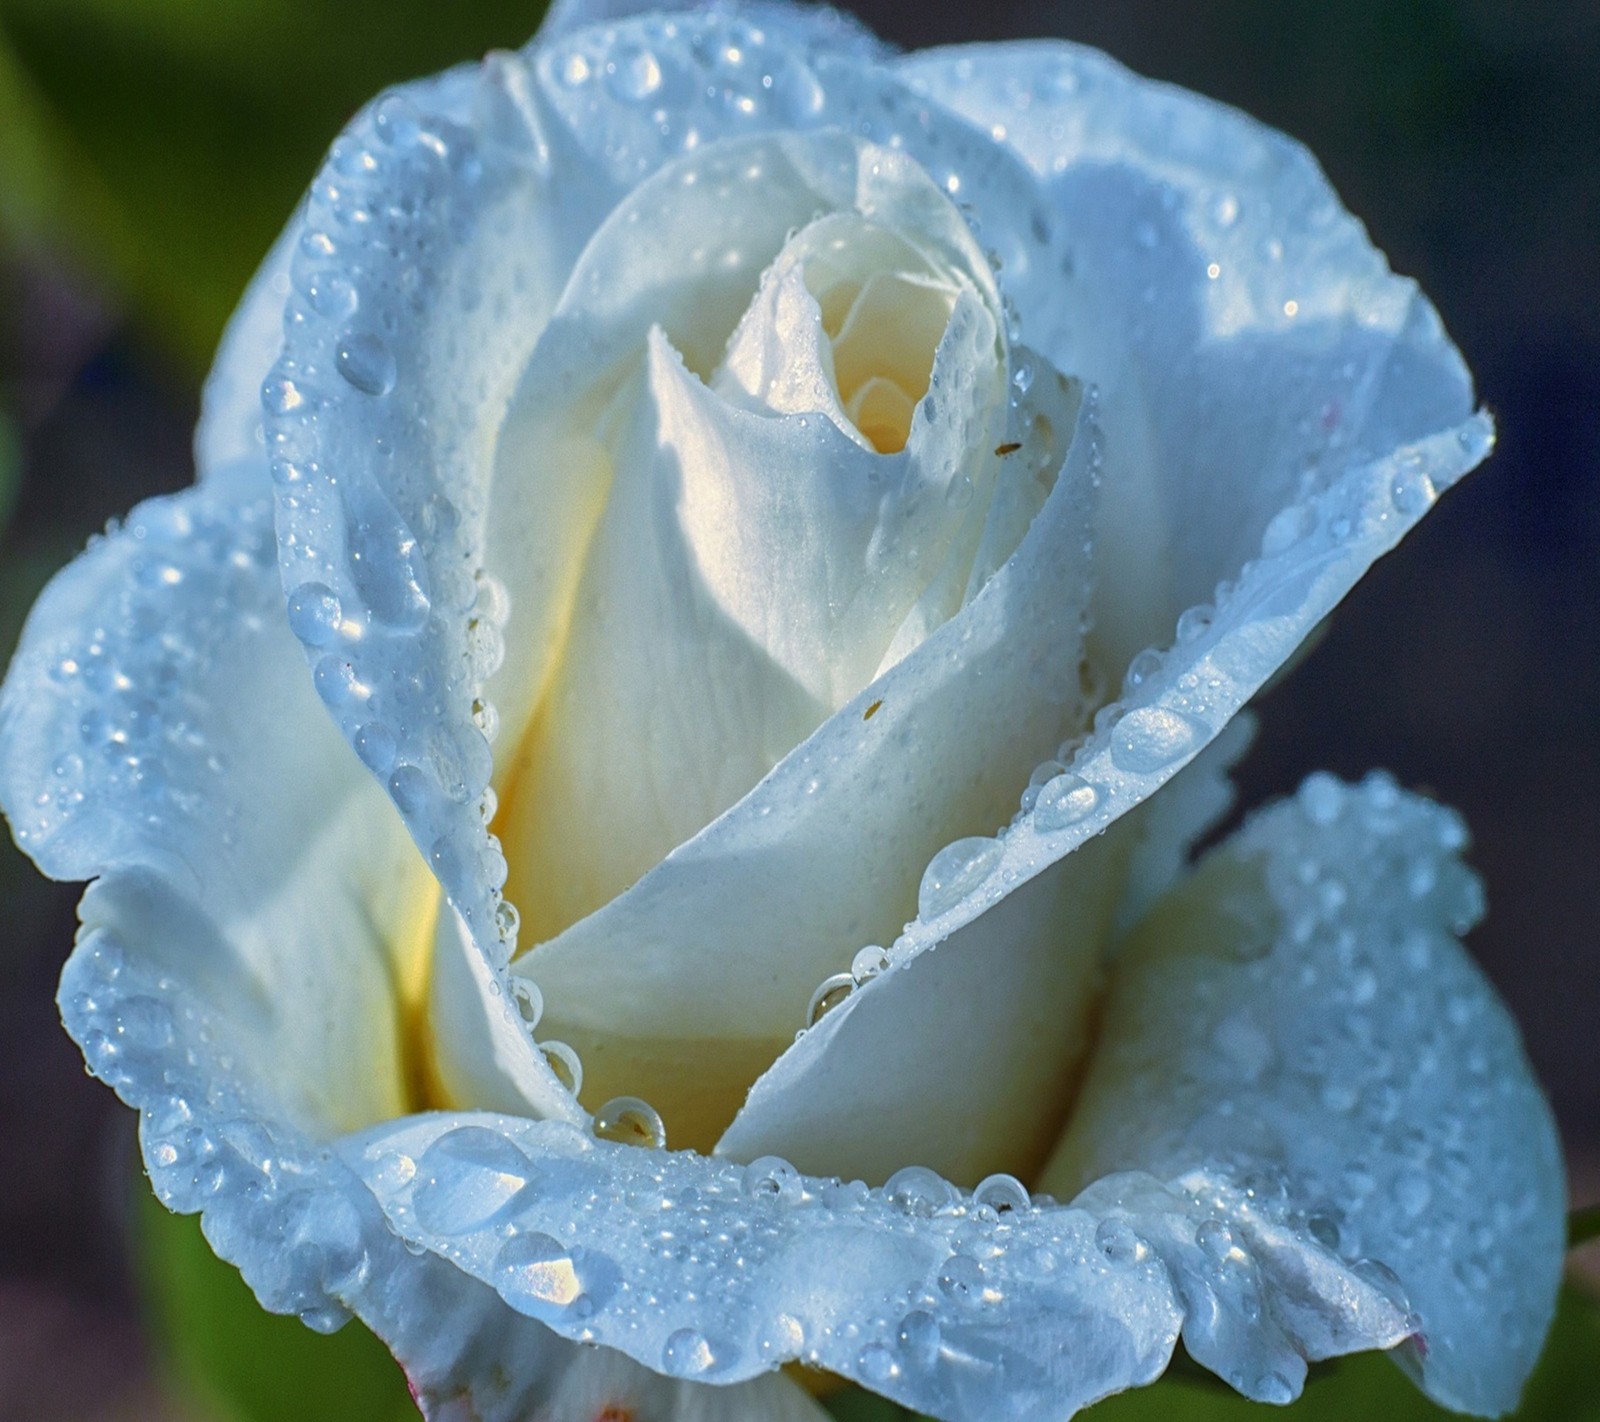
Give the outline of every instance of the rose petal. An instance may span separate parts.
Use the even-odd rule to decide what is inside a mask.
[[[101,927],[86,934],[63,971],[61,1000],[65,1022],[96,1072],[141,1113],[141,1144],[152,1185],[170,1208],[202,1212],[206,1239],[221,1257],[236,1264],[264,1306],[328,1332],[355,1314],[383,1339],[400,1359],[423,1414],[440,1422],[525,1422],[528,1417],[642,1416],[673,1422],[820,1421],[825,1415],[796,1384],[778,1375],[723,1389],[665,1377],[609,1349],[573,1345],[506,1305],[496,1293],[434,1255],[413,1253],[390,1230],[368,1189],[325,1144],[289,1123],[276,1093],[285,1077],[240,1059],[239,1003],[228,997],[212,1000],[192,969],[179,978],[146,948],[124,947],[117,929]],[[480,1166],[501,1165],[487,1193],[505,1189],[505,1154],[480,1136],[468,1141]],[[315,1014],[316,1004],[303,997],[278,1002],[282,1015]]]
[[[634,886],[513,966],[540,983],[552,1027],[593,1063],[598,1094],[644,1094],[664,1113],[672,1139],[710,1146],[736,1110],[751,1077],[722,1076],[703,1057],[706,1042],[747,1044],[727,1059],[743,1071],[804,1024],[811,993],[826,976],[846,970],[862,944],[888,942],[917,904],[918,884],[929,857],[952,834],[983,832],[1004,820],[1039,746],[1053,746],[1076,728],[1081,617],[1087,594],[1086,528],[1091,515],[1097,450],[1090,405],[1084,404],[1065,467],[1017,553],[963,611],[828,721],[735,807],[679,848]],[[664,1043],[693,1040],[697,1105],[668,1096],[677,1082],[658,1073]]]
[[[1564,1187],[1557,1135],[1509,1014],[1455,939],[1481,914],[1481,890],[1455,856],[1466,836],[1458,818],[1375,777],[1357,789],[1317,775],[1294,801],[1260,814],[1153,909],[1117,956],[1103,1028],[1083,1093],[1044,1187],[1068,1193],[1101,1179],[1084,1199],[1106,1200],[1111,1172],[1143,1171],[1184,1203],[1180,1210],[1160,1193],[1127,1204],[1127,1225],[1156,1248],[1212,1257],[1214,1303],[1192,1298],[1184,1335],[1190,1353],[1250,1395],[1279,1402],[1298,1390],[1305,1358],[1400,1341],[1352,1328],[1337,1277],[1385,1282],[1410,1318],[1398,1360],[1436,1402],[1489,1416],[1512,1410],[1552,1317],[1564,1246]],[[1307,1280],[1295,1295],[1264,1292],[1260,1273],[1304,1268]],[[1300,1336],[1271,1355],[1269,1315]]]
[[[886,147],[906,147],[947,190],[992,212],[984,234],[1026,301],[1057,259],[1032,236],[1038,193],[1024,168],[939,109],[918,104],[831,25],[773,9],[759,30],[724,13],[648,18],[576,33],[524,56],[492,55],[479,72],[459,71],[387,97],[355,119],[313,187],[292,268],[283,357],[266,386],[268,446],[280,484],[278,515],[284,581],[291,594],[309,581],[335,590],[354,630],[332,647],[307,647],[337,721],[354,745],[373,738],[396,749],[386,778],[408,826],[488,959],[501,964],[513,946],[499,894],[506,861],[486,832],[481,793],[493,768],[484,728],[518,734],[556,645],[557,608],[586,529],[583,470],[542,490],[535,558],[486,567],[491,454],[515,384],[581,248],[617,200],[664,163],[715,138],[782,129],[846,128]],[[486,690],[508,646],[517,665]],[[670,96],[670,121],[652,117]]]
[[[382,793],[326,720],[286,623],[274,568],[271,514],[258,461],[256,499],[233,507],[206,487],[146,504],[51,581],[31,617],[0,697],[0,793],[19,843],[53,878],[96,881],[80,908],[85,929],[114,928],[124,946],[231,1004],[230,1051],[281,1082],[282,1107],[291,1118],[329,1132],[384,1118],[405,1107],[401,1018],[407,995],[417,993],[423,946],[406,933],[409,885],[425,884],[427,872]],[[152,1040],[171,1034],[170,1009],[158,996],[147,1005]],[[307,1000],[302,1011],[281,1013],[276,1003]]]
[[[1103,570],[1095,606],[1096,638],[1114,676],[1142,646],[1167,646],[1178,613],[1204,602],[1254,554],[1271,520],[1390,451],[1460,425],[1472,411],[1472,390],[1465,366],[1414,282],[1394,276],[1302,146],[1236,111],[1192,93],[1135,76],[1102,54],[1058,41],[929,50],[897,61],[899,73],[1017,153],[1051,186],[1051,222],[1071,245],[1072,262],[1043,305],[1026,307],[1026,337],[1064,370],[1102,388],[1109,464],[1097,531]]]
[[[1080,1075],[1113,922],[1160,895],[1183,871],[1190,846],[1225,813],[1233,798],[1227,773],[1248,741],[1248,718],[1239,719],[1152,801],[1012,893],[927,954],[894,957],[803,1035],[758,1081],[716,1150],[738,1161],[779,1154],[808,1170],[882,1181],[910,1161],[970,1187],[995,1171],[1032,1179],[1055,1146]]]

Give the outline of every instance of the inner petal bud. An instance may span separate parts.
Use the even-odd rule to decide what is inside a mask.
[[[730,344],[727,357],[711,384],[726,396],[741,392],[772,412],[822,411],[859,443],[882,455],[901,452],[909,441],[915,408],[929,388],[937,353],[965,284],[960,276],[902,235],[858,214],[831,214],[814,222],[791,240],[771,270]]]

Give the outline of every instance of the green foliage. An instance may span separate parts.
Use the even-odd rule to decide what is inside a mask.
[[[382,1344],[357,1321],[330,1336],[314,1333],[297,1319],[264,1312],[234,1268],[214,1256],[195,1217],[171,1215],[139,1180],[134,1232],[148,1319],[162,1355],[179,1382],[218,1419],[237,1422],[418,1422],[402,1373]]]
[[[1248,1401],[1190,1363],[1180,1353],[1168,1375],[1154,1385],[1113,1396],[1081,1415],[1093,1422],[1251,1422],[1281,1414],[1294,1422],[1353,1422],[1357,1419],[1380,1419],[1384,1422],[1441,1422],[1458,1416],[1432,1403],[1382,1354],[1361,1354],[1314,1367],[1303,1397],[1285,1413]],[[1520,1407],[1508,1422],[1600,1422],[1600,1302],[1571,1285],[1564,1289],[1552,1333]],[[838,1422],[910,1422],[912,1413],[854,1388],[826,1400],[825,1405]]]
[[[64,245],[134,303],[145,323],[200,372],[254,267],[288,218],[328,144],[357,108],[387,85],[526,41],[544,11],[541,0],[475,0],[471,5],[443,6],[427,0],[0,0],[0,241]]]

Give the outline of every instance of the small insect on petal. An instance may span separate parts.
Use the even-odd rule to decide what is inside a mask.
[[[1021,442],[1012,441],[1002,443],[996,446],[994,452],[996,456],[1004,457],[1009,455],[1022,448]]]
[[[882,707],[883,703],[882,698],[872,702],[865,710],[863,714],[863,720],[870,720],[878,711]]]

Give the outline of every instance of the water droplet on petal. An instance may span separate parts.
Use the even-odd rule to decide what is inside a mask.
[[[1203,741],[1208,732],[1204,724],[1184,714],[1162,707],[1144,707],[1131,710],[1118,721],[1112,734],[1112,758],[1118,768],[1132,774],[1150,774],[1163,769],[1191,754]]]
[[[798,1199],[804,1190],[803,1180],[795,1167],[781,1157],[765,1156],[752,1161],[745,1169],[742,1183],[744,1192],[753,1199],[791,1202]]]
[[[529,1160],[513,1142],[488,1128],[469,1126],[447,1132],[430,1145],[418,1162],[413,1207],[423,1228],[448,1237],[484,1228],[526,1186],[535,1172]]]
[[[933,1170],[920,1166],[908,1166],[894,1173],[885,1184],[884,1192],[889,1201],[910,1214],[926,1217],[955,1200],[954,1188]]]
[[[287,615],[291,631],[305,644],[312,647],[323,647],[335,636],[342,618],[341,602],[332,590],[320,582],[308,582],[300,585],[289,595]]]
[[[381,338],[369,334],[349,333],[340,341],[336,354],[336,366],[341,376],[352,386],[363,393],[374,396],[386,396],[393,388],[397,375],[396,358]]]
[[[973,1196],[975,1203],[992,1209],[1001,1214],[1028,1209],[1031,1202],[1029,1192],[1021,1182],[1009,1174],[999,1173],[987,1177],[974,1189]]]
[[[1033,824],[1040,833],[1051,833],[1081,821],[1094,811],[1100,799],[1098,790],[1075,774],[1067,772],[1046,783],[1040,790],[1033,809]]]
[[[984,1270],[977,1260],[965,1255],[956,1254],[949,1257],[941,1268],[937,1280],[939,1288],[946,1296],[959,1303],[970,1306],[982,1303],[985,1289]]]
[[[580,1092],[582,1083],[582,1071],[581,1062],[575,1050],[564,1042],[551,1039],[540,1044],[540,1049],[547,1063],[558,1080],[567,1091],[575,1096]]]
[[[806,1015],[806,1027],[814,1026],[825,1015],[845,1002],[856,987],[856,981],[851,973],[833,974],[823,981],[812,995]]]
[[[925,921],[938,917],[952,908],[980,886],[991,875],[1003,856],[1003,845],[997,840],[982,836],[972,836],[954,842],[937,853],[924,871],[918,894],[918,916]]]
[[[512,1305],[536,1314],[569,1309],[584,1293],[574,1253],[552,1236],[537,1231],[515,1234],[500,1250],[495,1259],[496,1287]]]
[[[662,1350],[662,1368],[668,1375],[678,1377],[697,1377],[709,1372],[715,1364],[716,1358],[706,1337],[694,1328],[681,1328],[669,1335]]]
[[[666,1130],[660,1114],[644,1100],[631,1096],[619,1096],[605,1103],[596,1114],[594,1120],[594,1133],[597,1138],[616,1143],[653,1149],[664,1149],[666,1142]]]

